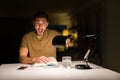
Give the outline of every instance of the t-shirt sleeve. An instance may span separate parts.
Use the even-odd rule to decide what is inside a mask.
[[[27,39],[26,35],[24,35],[21,42],[20,48],[27,48]]]

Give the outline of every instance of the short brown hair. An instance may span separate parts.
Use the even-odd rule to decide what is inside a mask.
[[[47,20],[48,21],[49,21],[48,16],[49,15],[45,12],[43,11],[39,11],[36,13],[35,14],[33,17],[33,21],[34,20],[37,18],[46,18]]]

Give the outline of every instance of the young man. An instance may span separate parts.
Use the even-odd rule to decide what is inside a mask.
[[[21,63],[25,63],[29,64],[34,63],[45,63],[49,62],[49,58],[47,58],[51,56],[56,57],[56,47],[52,45],[52,41],[55,36],[60,35],[60,33],[56,32],[57,31],[47,29],[48,25],[49,25],[48,16],[45,12],[42,11],[37,13],[34,16],[33,21],[33,25],[35,29],[35,30],[24,35],[22,39],[21,45],[19,51],[19,60]],[[69,41],[71,40],[67,40],[67,43],[71,42]]]

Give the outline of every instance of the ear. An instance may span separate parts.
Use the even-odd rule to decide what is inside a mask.
[[[47,28],[49,24],[49,23],[48,21],[47,24]]]

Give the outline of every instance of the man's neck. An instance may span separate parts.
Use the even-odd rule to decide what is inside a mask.
[[[37,35],[38,40],[39,39],[43,37],[43,35]]]

